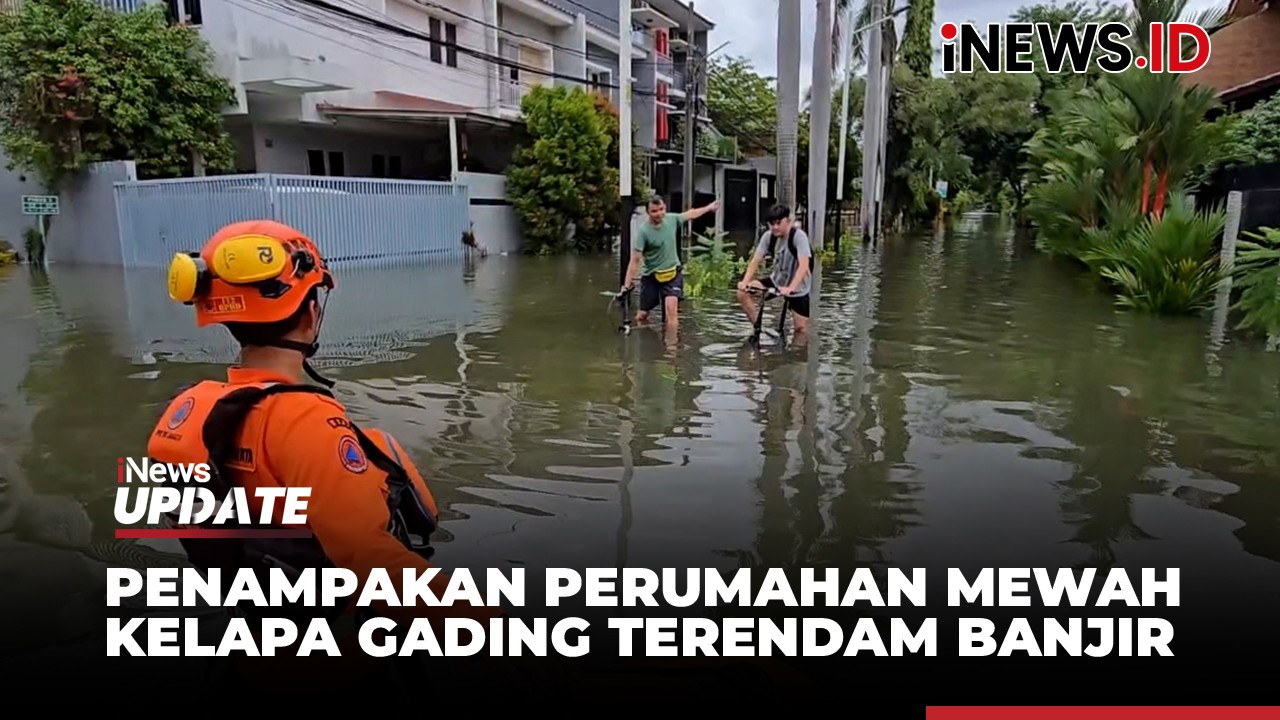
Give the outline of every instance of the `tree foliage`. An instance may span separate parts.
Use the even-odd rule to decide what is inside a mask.
[[[1227,167],[1267,163],[1280,161],[1280,95],[1275,95],[1241,114],[1224,116],[1220,121],[1224,127],[1225,138],[1222,155],[1213,162],[1214,167]]]
[[[0,141],[11,165],[36,172],[50,188],[93,161],[136,160],[139,177],[169,177],[189,174],[196,156],[212,171],[231,168],[234,151],[223,125],[222,111],[236,97],[230,84],[211,70],[212,53],[193,27],[169,25],[162,5],[148,5],[127,14],[109,9],[91,0],[27,0],[0,16]]]
[[[929,77],[932,73],[932,66],[934,55],[933,34],[934,0],[913,0],[908,8],[901,49],[901,59],[904,65],[920,77]]]
[[[522,112],[529,141],[517,149],[507,170],[507,193],[521,221],[526,252],[549,253],[571,250],[582,252],[607,249],[619,202],[619,180],[617,168],[609,163],[610,155],[617,156],[616,119],[611,123],[608,112],[598,105],[594,95],[579,88],[538,86],[532,89],[522,100]]]
[[[620,116],[617,108],[604,93],[591,93],[596,111],[604,124],[609,137],[609,146],[607,156],[607,168],[620,168]],[[637,144],[633,142],[631,163],[632,171],[632,198],[643,199],[649,197],[652,193],[648,175],[648,158]],[[606,212],[605,233],[611,235],[619,232],[617,212]],[[633,121],[632,132],[633,139],[636,132],[636,127]]]
[[[1123,22],[1126,18],[1126,9],[1118,4],[1096,0],[1091,4],[1073,0],[1062,4],[1039,4],[1021,7],[1012,14],[1011,19],[1016,22],[1035,23],[1047,23],[1056,34],[1064,24],[1074,23],[1079,27],[1084,23]],[[1040,45],[1033,42],[1032,60],[1035,66],[1033,76],[1037,82],[1037,93],[1035,99],[1035,112],[1038,120],[1042,121],[1052,111],[1054,106],[1067,101],[1082,89],[1093,85],[1104,74],[1096,64],[1090,64],[1086,73],[1080,74],[1069,72],[1049,72]]]
[[[1015,209],[1021,209],[1025,192],[1023,177],[1026,158],[1025,145],[1032,137],[1038,125],[1034,105],[1039,86],[1034,75],[995,73],[958,74],[953,80],[959,112],[956,131],[965,150],[972,160],[971,172],[974,176],[975,190],[992,201],[1006,187],[1013,196]]]
[[[854,77],[850,87],[850,121],[846,138],[844,200],[848,202],[860,196],[858,189],[861,179],[861,128],[853,114],[861,107],[865,90],[865,79]],[[828,173],[826,207],[831,208],[836,206],[839,175],[840,115],[843,99],[841,89],[838,85],[834,90],[832,99],[833,117],[830,127],[830,137],[828,145]],[[799,177],[808,177],[810,158],[810,117],[807,110],[801,115],[798,148],[797,173]],[[808,183],[801,183],[797,190],[798,198],[802,204],[809,206]]]
[[[713,125],[724,135],[738,138],[739,150],[746,155],[774,154],[776,150],[777,95],[775,91],[773,79],[758,74],[746,58],[732,57],[725,59],[713,59],[707,80],[707,97],[708,113]]]

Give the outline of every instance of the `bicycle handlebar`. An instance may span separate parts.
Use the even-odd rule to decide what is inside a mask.
[[[759,288],[752,286],[746,289],[749,294],[761,295],[766,299],[781,296],[781,293],[775,288]]]

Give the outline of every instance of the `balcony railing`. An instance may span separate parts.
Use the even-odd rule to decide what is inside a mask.
[[[521,102],[528,88],[518,81],[505,80],[500,83],[499,90],[499,100],[500,104],[507,107],[519,109],[521,106]]]
[[[675,73],[675,65],[669,57],[655,56],[651,60],[655,72],[673,78]]]
[[[683,69],[678,67],[673,66],[669,74],[673,80],[673,88],[683,93],[686,87],[686,81]]]

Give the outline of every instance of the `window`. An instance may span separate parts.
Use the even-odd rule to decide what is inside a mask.
[[[437,18],[429,18],[429,36],[432,41],[430,45],[430,58],[432,62],[441,63],[454,68],[458,67],[457,60],[457,24],[442,21]]]
[[[166,7],[166,15],[171,23],[184,23],[194,26],[200,26],[202,22],[202,15],[201,0],[163,0]]]
[[[504,105],[511,107],[519,107],[521,98],[519,61],[520,49],[518,45],[506,39],[499,39],[499,46],[500,55],[504,62],[501,72],[501,77],[503,81],[500,86],[500,102]]]
[[[340,151],[329,151],[326,156],[325,150],[307,150],[309,174],[320,176],[345,176],[344,154]]]
[[[666,84],[659,82],[657,86],[655,134],[655,139],[660,142],[668,140],[670,136],[668,124],[668,109],[664,106],[668,101],[668,90]]]
[[[371,176],[381,178],[398,178],[402,177],[402,172],[401,157],[397,156],[388,156],[380,154],[373,154],[372,159]]]
[[[320,150],[308,150],[308,156],[309,174],[315,176],[322,176],[326,174],[325,153]]]
[[[669,57],[670,55],[668,30],[664,29],[656,29],[654,32],[654,48],[656,53],[663,57]]]
[[[587,76],[589,88],[609,95],[612,84],[612,71],[605,69],[596,69],[588,67]]]

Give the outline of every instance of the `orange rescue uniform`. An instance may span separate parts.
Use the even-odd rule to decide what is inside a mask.
[[[413,568],[421,572],[433,566],[421,555],[408,548],[389,532],[388,474],[373,465],[364,452],[343,406],[334,398],[321,393],[297,392],[267,396],[250,410],[237,436],[235,458],[227,462],[228,482],[245,488],[253,513],[260,513],[262,502],[255,494],[256,488],[311,488],[306,520],[317,541],[335,566],[353,571],[362,584],[374,568],[386,568],[397,587],[401,584],[401,568]],[[203,434],[210,410],[233,390],[276,383],[296,384],[291,378],[262,370],[231,367],[226,382],[204,381],[181,393],[170,404],[152,432],[147,452],[154,461],[169,463],[197,463],[210,461]],[[402,465],[433,519],[438,515],[436,504],[424,480],[401,445],[387,433],[373,429],[366,434],[388,456]],[[404,608],[404,614],[429,616],[441,614],[441,608]],[[439,575],[432,584],[437,593],[443,591],[446,579]]]

